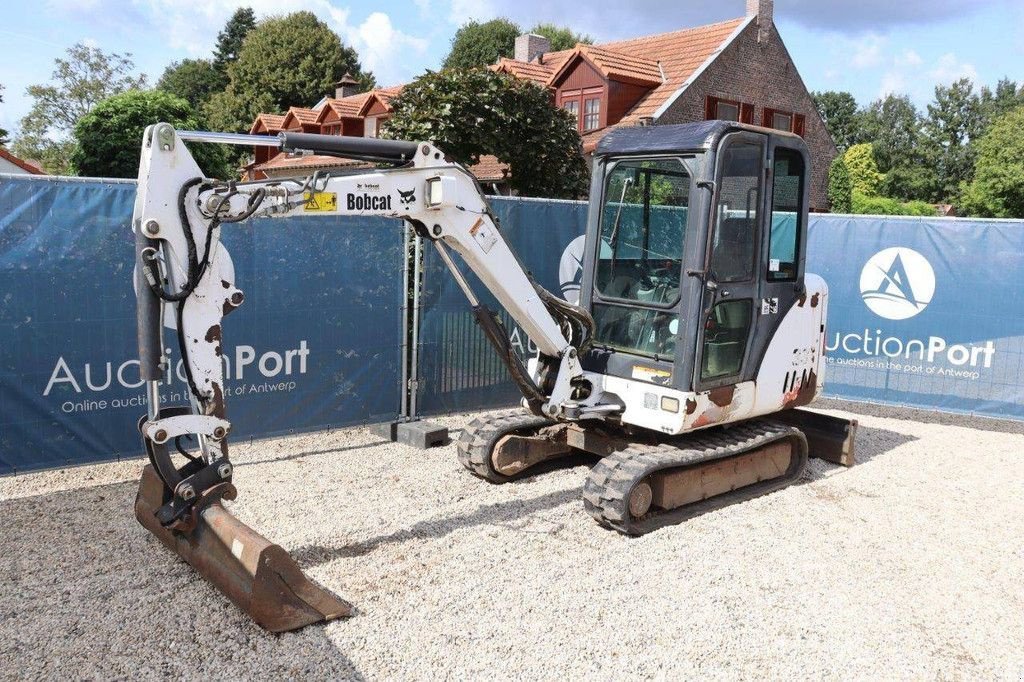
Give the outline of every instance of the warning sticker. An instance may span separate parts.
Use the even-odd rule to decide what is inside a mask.
[[[304,197],[305,202],[304,211],[309,212],[331,212],[337,210],[337,197],[336,193],[328,192],[305,192]]]
[[[634,365],[631,374],[633,379],[645,381],[663,385],[668,384],[671,380],[671,371],[664,369]]]

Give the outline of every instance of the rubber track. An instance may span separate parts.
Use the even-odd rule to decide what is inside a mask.
[[[583,493],[584,508],[600,523],[627,535],[640,535],[737,501],[749,499],[783,488],[800,477],[806,464],[808,451],[805,437],[799,429],[767,420],[752,420],[731,427],[687,436],[676,445],[671,442],[651,445],[635,444],[602,459],[591,471],[585,483]],[[718,460],[743,453],[777,441],[791,439],[795,446],[794,456],[786,473],[782,476],[671,510],[647,515],[641,519],[632,519],[628,511],[628,498],[635,485],[656,471]]]
[[[534,432],[553,423],[551,420],[533,415],[521,410],[516,410],[478,418],[465,427],[457,443],[458,458],[462,465],[476,475],[492,483],[505,483],[519,476],[507,476],[498,472],[493,468],[491,456],[499,440],[503,437],[512,433]]]

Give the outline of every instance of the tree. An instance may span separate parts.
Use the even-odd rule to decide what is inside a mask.
[[[1024,86],[1018,87],[1016,82],[1004,77],[998,82],[994,91],[987,86],[982,87],[979,96],[979,104],[982,121],[982,130],[978,137],[980,138],[996,120],[1013,110],[1024,105]]]
[[[537,23],[528,33],[545,36],[550,42],[550,47],[551,51],[556,51],[572,49],[578,44],[593,44],[593,38],[589,35],[576,33],[567,27],[563,27],[550,23]],[[511,56],[511,54],[502,56]]]
[[[72,167],[79,175],[132,178],[137,176],[142,137],[146,126],[160,122],[166,122],[179,129],[197,129],[201,126],[188,102],[171,94],[157,90],[146,91],[134,90],[112,96],[96,105],[91,111],[80,118],[75,127],[77,143],[71,156]],[[188,148],[205,173],[211,177],[227,177],[224,152],[219,145],[193,143]]]
[[[454,35],[449,53],[443,63],[442,68],[470,69],[477,67],[485,67],[496,63],[500,57],[511,57],[514,53],[515,38],[523,32],[518,25],[506,18],[498,18],[483,23],[471,21],[461,26]]]
[[[8,142],[8,131],[0,127],[0,147],[5,146]],[[4,87],[1,83],[0,86],[0,103],[4,102],[2,94]]]
[[[977,158],[973,181],[965,187],[961,204],[962,211],[969,215],[1004,218],[1024,218],[1024,105],[997,119],[982,138],[977,141]]]
[[[227,67],[238,59],[245,38],[251,30],[257,26],[254,11],[248,7],[243,7],[237,9],[219,34],[214,52],[213,67],[223,76],[225,86],[227,82]]]
[[[925,160],[938,173],[937,200],[948,200],[956,195],[961,185],[972,178],[974,166],[974,152],[971,142],[981,136],[982,120],[979,100],[973,91],[973,84],[969,78],[963,78],[948,86],[936,85],[934,102],[928,105],[928,117],[925,123]]]
[[[893,197],[905,200],[930,200],[938,194],[938,176],[933,167],[923,163],[918,163],[913,165],[901,165],[893,167],[885,174],[880,191],[884,196]]]
[[[869,143],[861,143],[850,147],[843,155],[843,160],[848,170],[851,185],[854,193],[860,193],[869,197],[878,196],[885,177],[879,171],[873,153],[873,146]]]
[[[857,142],[872,142],[874,149],[874,155],[880,171],[884,173],[895,167],[912,165],[920,161],[919,145],[922,125],[920,114],[907,96],[891,94],[872,103],[863,113],[861,121],[861,134]]]
[[[828,197],[831,211],[835,213],[850,213],[852,209],[851,205],[852,195],[852,185],[849,170],[841,154],[834,158],[830,167],[828,177]]]
[[[209,101],[214,94],[224,89],[227,84],[227,80],[208,59],[185,59],[168,66],[157,83],[156,88],[185,100],[198,111]]]
[[[392,101],[393,115],[384,125],[382,136],[396,139],[431,140],[458,162],[468,165],[477,163],[481,155],[491,154],[510,166],[510,186],[521,195],[532,196],[575,198],[587,192],[587,172],[575,121],[568,113],[555,107],[548,91],[531,82],[481,69],[447,69],[437,73],[429,71],[409,85]]]
[[[15,152],[20,156],[41,160],[49,173],[65,173],[68,169],[68,156],[74,146],[68,138],[80,118],[90,112],[97,103],[110,96],[127,90],[145,87],[145,76],[133,76],[134,65],[129,54],[105,53],[100,49],[79,43],[68,49],[66,59],[56,58],[52,84],[29,86],[26,93],[35,100],[28,114],[22,119],[20,136],[15,142]]]
[[[811,93],[814,103],[838,149],[842,153],[852,145],[863,141],[860,137],[860,119],[856,100],[849,92],[826,91]]]
[[[343,44],[337,35],[311,12],[305,11],[265,20],[247,34],[236,61],[228,66],[229,83],[225,91],[213,96],[206,108],[209,124],[219,131],[247,131],[258,112],[281,111],[296,105],[311,105],[333,90],[333,85],[347,72],[351,72],[366,90],[374,86],[373,74],[363,71],[355,50]]]

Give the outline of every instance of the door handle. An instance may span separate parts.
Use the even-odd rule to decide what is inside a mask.
[[[729,297],[731,292],[727,290],[720,290],[720,295],[722,298]]]

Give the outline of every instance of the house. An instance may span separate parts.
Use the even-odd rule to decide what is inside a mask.
[[[2,147],[0,147],[0,173],[4,174],[47,175],[42,169],[28,162],[17,157]]]
[[[517,37],[513,58],[503,58],[489,68],[534,82],[550,90],[554,104],[575,115],[585,154],[590,155],[608,130],[623,126],[671,124],[711,119],[733,120],[792,132],[804,137],[811,155],[812,173],[810,192],[811,210],[827,210],[827,171],[838,151],[774,24],[772,0],[747,0],[745,17],[709,25],[596,45],[579,45],[569,50],[551,52],[548,39],[534,34]],[[358,109],[353,95],[324,100],[315,107],[321,112],[322,133],[347,134],[336,122],[346,119],[337,109],[344,108],[351,120],[363,122],[363,135],[372,136],[391,112],[387,102],[400,91],[401,86],[365,93]],[[473,169],[487,191],[507,192],[508,169],[491,157]],[[293,168],[307,168],[311,157],[295,158]],[[274,161],[256,166],[257,172],[275,172]],[[324,163],[338,165],[339,159],[323,159]]]

